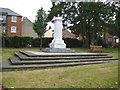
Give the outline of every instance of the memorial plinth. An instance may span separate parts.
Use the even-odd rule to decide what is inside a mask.
[[[66,48],[66,44],[65,44],[63,39],[62,38],[62,27],[63,29],[62,22],[62,18],[60,17],[56,17],[54,20],[54,37],[52,41],[49,46],[51,48],[46,48],[41,51],[46,52],[59,53],[63,53],[74,52],[74,50],[69,49],[71,48]]]
[[[54,21],[54,38],[50,44],[50,48],[66,48],[66,45],[62,39],[62,18],[60,17],[56,17]]]

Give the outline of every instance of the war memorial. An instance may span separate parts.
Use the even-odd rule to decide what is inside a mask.
[[[35,68],[33,69],[50,68],[58,67],[73,66],[81,65],[94,64],[104,63],[108,62],[117,61],[119,60],[111,57],[113,56],[108,56],[107,54],[101,53],[94,53],[76,52],[76,51],[69,48],[66,48],[66,44],[65,44],[63,39],[62,38],[62,18],[60,17],[56,17],[54,20],[54,37],[52,41],[49,45],[49,48],[46,48],[41,51],[21,51],[17,52],[11,57],[2,64],[2,69],[4,70],[8,69],[6,70],[12,69],[10,70],[19,69],[30,69]]]

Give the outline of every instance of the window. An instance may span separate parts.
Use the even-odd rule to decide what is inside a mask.
[[[16,16],[12,16],[11,18],[11,22],[17,22],[17,17]]]
[[[4,20],[6,20],[6,16],[4,15],[2,16]]]
[[[11,33],[16,33],[16,26],[11,26]]]
[[[113,41],[112,37],[109,37],[108,40],[108,42],[112,42]]]

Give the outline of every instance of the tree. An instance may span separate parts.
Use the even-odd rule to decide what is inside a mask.
[[[67,26],[65,22],[67,21],[69,24],[73,24],[74,25],[70,27],[73,33],[78,34],[76,35],[81,35],[83,38],[83,42],[85,47],[89,47],[92,43],[94,44],[97,37],[96,33],[102,32],[106,30],[106,28],[110,28],[108,27],[116,21],[113,18],[114,14],[114,10],[113,12],[110,4],[111,3],[99,2],[58,2],[60,3],[56,2],[58,3],[53,3],[53,7],[51,9],[50,14],[49,12],[48,18],[49,20],[53,18],[53,17],[58,15],[63,17],[64,19],[63,24],[64,22],[64,26]]]
[[[46,28],[47,22],[46,24],[47,15],[43,9],[44,8],[42,8],[38,10],[36,18],[34,23],[33,24],[33,28],[37,34],[40,39],[40,49],[42,49],[42,37],[43,37],[46,30]]]
[[[120,40],[120,0],[118,3],[119,7],[116,7],[119,9],[117,9],[116,22],[117,26],[116,30],[116,34],[119,38]]]
[[[120,39],[120,30],[119,32],[120,28],[120,1],[117,2],[114,2],[112,3],[113,9],[115,12],[116,13],[115,18],[115,22],[111,25],[111,29],[107,31],[112,35],[117,35]]]

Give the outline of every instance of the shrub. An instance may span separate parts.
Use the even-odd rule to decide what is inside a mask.
[[[65,39],[64,40],[66,44],[66,47],[69,48],[81,47],[83,43],[80,41],[76,39],[67,38]]]
[[[33,37],[22,37],[23,39],[23,47],[25,47],[29,44],[30,45],[32,45]]]
[[[49,47],[50,42],[51,44],[52,38],[42,38],[43,43],[42,44],[43,47]],[[40,39],[39,38],[35,38],[32,42],[33,47],[40,47]]]
[[[40,39],[39,38],[25,37],[14,36],[14,37],[3,36],[2,38],[3,40],[2,39],[3,45],[3,47],[12,47],[16,48],[25,47],[28,45],[32,45],[34,47],[40,47]],[[81,47],[82,46],[82,42],[76,39],[67,38],[65,39],[64,40],[67,46],[67,48]],[[49,47],[49,45],[52,41],[53,38],[42,38],[43,44],[42,46],[45,48],[45,47]]]
[[[32,42],[32,46],[35,47],[40,47],[40,39],[38,38],[34,38]]]
[[[104,48],[108,48],[108,43],[107,45],[104,41],[102,45]]]
[[[49,47],[49,45],[52,41],[53,38],[43,38],[43,47]]]
[[[22,37],[16,36],[12,37],[4,36],[2,38],[2,43],[3,45],[1,46],[6,47],[12,47],[17,48],[24,47],[30,42],[32,42],[33,38],[31,37]]]

